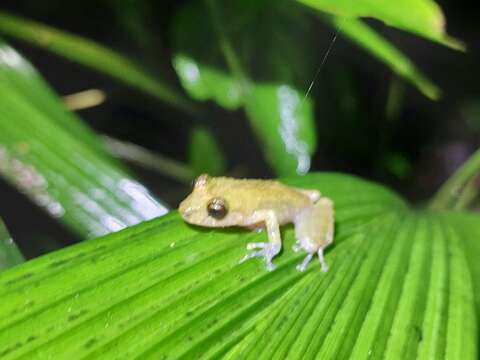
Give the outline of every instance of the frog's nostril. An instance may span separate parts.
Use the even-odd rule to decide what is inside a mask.
[[[193,214],[193,209],[189,208],[188,208],[181,212],[181,213],[184,218],[190,218]]]

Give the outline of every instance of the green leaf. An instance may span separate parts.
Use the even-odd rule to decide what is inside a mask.
[[[36,46],[42,47],[52,52],[65,57],[73,61],[115,78],[179,109],[192,113],[196,111],[194,106],[168,85],[156,79],[132,61],[112,50],[87,39],[29,20],[14,16],[4,12],[0,12],[0,31],[10,36],[30,43]]]
[[[5,269],[15,266],[25,261],[25,259],[12,238],[9,233],[3,222],[0,219],[0,272]]]
[[[480,323],[480,262],[477,260],[480,253],[480,214],[468,213],[445,212],[443,215],[443,220],[445,221],[454,223],[458,230],[463,234],[462,239],[464,243],[466,256],[469,264],[474,286],[475,299],[477,314],[477,322]]]
[[[236,1],[229,2],[209,1],[210,9],[202,1],[192,2],[178,13],[173,25],[174,67],[186,91],[196,100],[212,100],[229,111],[243,107],[268,162],[276,173],[284,176],[309,171],[311,157],[316,145],[313,106],[310,98],[304,98],[309,67],[306,61],[310,58],[308,45],[309,23],[296,6],[287,1]]]
[[[93,149],[97,149],[100,156],[104,156],[104,152],[93,132],[89,131],[87,127],[82,120],[73,113],[68,111],[58,97],[33,66],[19,53],[0,39],[0,75],[4,82],[2,86],[11,88],[15,92],[21,94],[28,99],[29,103],[37,108],[48,117],[50,121],[70,132],[75,134],[83,142],[87,143]]]
[[[430,201],[429,207],[433,210],[447,210],[455,207],[455,202],[458,202],[462,196],[461,192],[465,190],[465,188],[469,188],[469,184],[479,176],[480,172],[480,148],[471,154],[467,160],[447,179]],[[473,197],[480,192],[480,190],[473,182]]]
[[[190,184],[195,174],[193,170],[185,164],[152,151],[138,145],[110,137],[106,136],[103,136],[103,143],[110,154],[122,160],[130,162],[149,170],[159,173],[161,175],[181,183]]]
[[[292,173],[305,174],[310,169],[311,155],[315,152],[316,144],[316,132],[313,120],[313,105],[310,99],[304,99],[296,89],[288,85],[268,84],[257,84],[253,90],[245,105],[246,111],[251,121],[252,126],[257,136],[265,146],[264,152],[267,159],[279,175],[286,176]]]
[[[222,175],[225,171],[225,159],[222,152],[213,135],[208,128],[202,127],[194,127],[190,133],[190,138],[188,148],[188,161],[196,175],[207,173],[211,175]]]
[[[286,181],[292,186],[318,189],[334,201],[336,209],[336,233],[334,243],[325,253],[330,272],[322,274],[318,263],[313,262],[303,274],[294,269],[305,255],[291,250],[294,239],[292,228],[288,226],[283,230],[284,250],[274,261],[278,269],[269,273],[259,259],[237,264],[245,253],[246,242],[266,240],[266,234],[237,229],[207,229],[186,225],[176,212],[98,239],[81,243],[37,259],[0,274],[0,346],[2,359],[47,357],[66,358],[182,358],[312,359],[351,358],[397,358],[400,353],[407,358],[434,358],[477,359],[478,341],[471,276],[464,251],[463,236],[451,221],[437,215],[409,210],[401,199],[382,187],[350,176],[335,174],[312,174]]]
[[[12,48],[1,42],[0,47],[0,136],[0,174],[9,182],[47,212],[83,237],[93,237],[113,231],[165,213],[167,209],[154,199],[146,189],[132,178],[122,166],[102,151],[100,143],[93,132],[80,122],[78,118],[67,112],[58,99],[39,76],[37,72]]]
[[[411,175],[412,171],[412,166],[410,162],[403,154],[397,153],[390,153],[386,152],[381,160],[382,166],[392,174],[398,178],[403,179]]]
[[[209,66],[205,66],[199,63],[193,58],[180,52],[174,55],[173,61],[173,65],[178,75],[183,86],[192,98],[202,101],[212,99],[221,106],[229,110],[234,110],[241,106],[243,101],[241,87],[238,81],[233,78],[226,73]],[[181,26],[178,26],[180,32]]]
[[[402,29],[458,50],[464,50],[465,47],[463,43],[448,36],[445,29],[445,18],[439,6],[432,0],[408,0],[386,1],[358,0],[296,0],[299,2],[320,11],[329,13],[337,16],[349,18],[368,17],[375,18],[382,21],[388,25]]]
[[[394,72],[408,80],[414,85],[426,96],[434,100],[439,98],[440,94],[439,88],[423,75],[409,59],[399,50],[388,41],[362,21],[360,20],[335,17],[328,17],[328,21],[334,24],[345,35],[390,67]]]

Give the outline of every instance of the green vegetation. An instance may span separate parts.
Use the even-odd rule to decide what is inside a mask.
[[[346,128],[338,135],[353,153],[370,141],[362,135],[365,128],[348,71],[338,70],[329,95],[339,103],[337,123],[317,119],[315,95],[304,96],[317,65],[326,62],[313,51],[318,23],[362,48],[396,74],[386,98],[384,122],[394,127],[405,99],[405,86],[412,86],[430,100],[438,100],[442,91],[366,17],[452,50],[465,50],[465,46],[445,33],[445,18],[440,8],[431,0],[403,0],[374,4],[365,0],[232,1],[192,0],[175,9],[168,26],[169,52],[164,55],[178,81],[143,64],[140,56],[134,59],[87,38],[1,10],[0,16],[0,89],[0,177],[82,241],[26,261],[2,221],[0,225],[0,359],[141,358],[351,359],[384,358],[477,359],[480,312],[480,216],[474,211],[479,193],[480,154],[478,150],[444,183],[426,205],[408,203],[404,197],[379,184],[346,173],[318,172],[312,164],[328,135],[325,129]],[[224,122],[241,112],[258,147],[258,153],[244,162],[264,164],[287,185],[315,189],[334,200],[336,215],[336,240],[325,252],[330,271],[324,275],[314,261],[303,274],[294,269],[305,255],[291,251],[294,240],[292,226],[283,228],[284,249],[274,260],[277,270],[267,273],[262,262],[255,259],[239,265],[247,242],[266,240],[265,234],[241,229],[208,229],[186,225],[175,210],[169,210],[165,198],[172,189],[161,189],[154,195],[132,170],[127,169],[122,159],[183,185],[202,172],[217,175],[245,174],[244,164],[234,164],[226,149],[235,135]],[[81,117],[69,109],[31,63],[16,48],[34,45],[129,86],[149,99],[138,107],[159,103],[155,114],[160,122],[168,118],[178,129],[187,126],[184,156],[168,156],[93,130]],[[155,7],[151,1],[140,1],[138,5],[109,3],[123,25],[145,50],[154,45],[155,35],[141,21]],[[373,166],[401,180],[416,171],[406,156],[391,148],[392,132],[381,132]],[[40,242],[42,234],[29,241]]]

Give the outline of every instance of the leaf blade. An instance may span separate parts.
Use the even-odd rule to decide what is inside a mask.
[[[280,176],[288,176],[294,174],[303,175],[309,171],[311,163],[311,158],[316,148],[316,135],[312,101],[308,99],[302,99],[301,94],[298,90],[285,84],[256,84],[252,90],[252,94],[248,97],[245,107],[251,125],[257,136],[264,145],[263,151],[267,160]]]
[[[423,0],[419,1],[411,0],[401,0],[394,3],[386,1],[378,2],[367,0],[363,0],[357,1],[353,0],[297,0],[298,2],[317,10],[329,13],[337,16],[353,18],[366,17],[372,17],[382,21],[391,26],[408,31],[457,50],[464,50],[465,46],[459,41],[448,36],[445,31],[445,18],[439,6],[433,0]]]
[[[211,131],[205,127],[195,127],[190,130],[190,137],[187,151],[188,153],[188,161],[195,174],[198,175],[205,173],[214,176],[222,175],[225,171],[226,164],[225,163],[225,159],[217,141]]]
[[[468,268],[462,250],[460,238],[442,227],[434,214],[411,212],[402,200],[386,189],[353,177],[336,174],[311,174],[286,181],[291,186],[319,189],[336,203],[337,233],[334,244],[326,253],[331,272],[321,275],[318,264],[312,264],[305,273],[295,272],[295,266],[304,257],[287,249],[294,242],[292,229],[287,228],[283,235],[285,251],[275,260],[277,271],[266,273],[262,261],[251,261],[239,266],[246,242],[265,239],[265,235],[235,230],[206,230],[188,226],[174,213],[95,240],[89,241],[30,262],[0,275],[0,293],[6,306],[0,307],[0,348],[8,350],[1,355],[4,359],[54,355],[110,358],[118,356],[154,358],[175,354],[180,357],[270,358],[274,356],[310,359],[322,354],[343,357],[356,353],[361,358],[379,356],[399,348],[409,354],[416,354],[419,349],[425,355],[462,352],[464,358],[475,359],[477,349],[474,310]],[[416,341],[419,333],[414,327],[418,325],[430,347]],[[434,329],[449,328],[448,333],[438,332],[442,341],[433,340]],[[445,288],[446,282],[461,292],[459,297]],[[445,296],[437,302],[434,293]],[[73,284],[65,280],[74,275]],[[427,331],[432,322],[439,324]],[[457,330],[458,325],[465,321],[466,325]],[[456,263],[445,268],[447,261]],[[368,353],[374,343],[374,353]]]
[[[440,89],[420,72],[412,62],[399,50],[371,28],[360,20],[334,17],[329,20],[338,27],[342,33],[349,37],[353,42],[362,47],[387,65],[396,73],[409,81],[414,85],[426,96],[433,100],[439,99],[441,93]]]
[[[175,107],[180,110],[195,113],[195,107],[167,84],[155,79],[132,61],[108,48],[92,41],[36,22],[18,17],[4,12],[0,12],[0,31],[10,36],[44,48],[52,52],[65,57],[71,60],[117,79]]]
[[[0,100],[0,172],[6,180],[51,215],[82,236],[87,237],[97,236],[166,212],[166,208],[151,197],[147,190],[132,178],[123,167],[104,152],[96,135],[77,118],[63,108],[59,100],[31,66],[12,48],[2,42],[0,46],[0,90],[2,94]]]
[[[316,147],[315,124],[312,100],[304,97],[300,85],[304,83],[307,56],[301,56],[302,52],[306,53],[308,49],[305,39],[308,22],[303,19],[297,8],[288,2],[262,2],[246,4],[240,0],[227,4],[210,0],[209,7],[200,2],[191,4],[180,11],[173,24],[172,39],[174,50],[173,65],[185,89],[193,99],[204,101],[212,100],[228,110],[243,108],[267,161],[277,175],[286,176],[305,173],[309,170],[311,159]],[[199,32],[194,29],[200,23],[205,31]],[[291,25],[295,31],[288,30],[284,23]],[[251,29],[260,28],[259,34]],[[227,22],[222,20],[226,18],[232,20]],[[273,29],[264,24],[269,23]],[[207,45],[209,50],[205,51]]]

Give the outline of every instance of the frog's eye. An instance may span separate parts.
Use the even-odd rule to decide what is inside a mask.
[[[227,205],[225,200],[222,198],[217,197],[210,200],[207,205],[207,209],[208,215],[218,220],[222,219],[227,215],[228,211]]]

